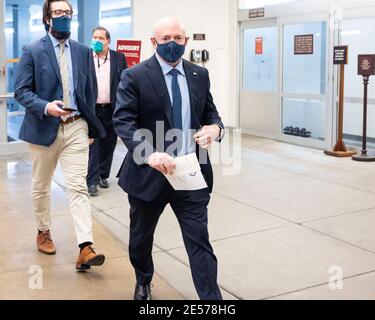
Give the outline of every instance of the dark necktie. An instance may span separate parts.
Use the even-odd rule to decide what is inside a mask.
[[[182,121],[182,100],[181,93],[178,81],[178,75],[181,74],[177,69],[173,69],[168,73],[173,76],[172,77],[172,91],[173,103],[172,107],[173,115],[173,120],[174,124],[173,128],[176,129],[183,130]]]

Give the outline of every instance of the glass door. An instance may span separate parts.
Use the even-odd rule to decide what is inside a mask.
[[[273,138],[277,138],[277,131],[278,107],[277,103],[278,55],[278,40],[277,23],[275,19],[274,21],[261,21],[249,23],[243,23],[241,27],[241,34],[242,70],[240,97],[240,127],[244,133],[253,134],[259,136]]]
[[[325,148],[331,144],[330,130],[331,126],[330,122],[329,97],[328,68],[329,64],[328,57],[330,53],[329,46],[329,37],[330,39],[328,16],[324,15],[302,16],[296,18],[290,18],[282,19],[280,29],[282,40],[282,74],[280,78],[280,112],[281,116],[280,139],[284,141],[319,148]]]
[[[375,7],[352,11],[345,11],[341,23],[339,34],[339,43],[343,45],[348,45],[349,51],[348,65],[346,66],[344,112],[344,140],[347,145],[352,146],[360,147],[362,142],[363,110],[363,84],[362,77],[357,75],[357,60],[358,54],[375,54],[374,29],[375,31]],[[368,147],[375,150],[375,77],[370,77],[370,81],[368,91],[368,126],[367,130],[368,140]]]
[[[42,14],[42,9],[44,1],[40,0],[27,1],[19,0],[15,1],[5,0],[5,24],[4,24],[6,52],[6,88],[7,96],[6,100],[7,110],[7,138],[8,142],[17,141],[21,125],[24,117],[25,111],[23,107],[13,98],[15,80],[19,59],[22,53],[23,46],[40,38],[45,34],[44,27],[41,20]]]
[[[6,68],[5,37],[4,30],[0,30],[0,145],[7,143],[7,123],[6,119],[7,115],[6,101],[7,97],[6,92]],[[0,26],[3,27],[5,23],[5,19],[4,12],[5,5],[4,0],[0,0]],[[0,150],[1,152],[1,147]]]

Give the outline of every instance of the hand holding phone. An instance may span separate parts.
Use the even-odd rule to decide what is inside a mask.
[[[65,111],[72,112],[78,111],[72,108],[66,107],[61,108]]]
[[[56,117],[68,116],[71,112],[71,111],[63,109],[64,105],[64,102],[56,100],[47,104],[47,111],[48,115]]]

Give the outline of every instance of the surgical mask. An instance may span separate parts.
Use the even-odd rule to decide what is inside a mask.
[[[181,45],[177,44],[174,40],[164,44],[158,44],[156,51],[162,59],[170,63],[174,63],[181,59],[185,51],[185,45]]]
[[[60,33],[66,34],[69,33],[70,35],[71,25],[71,18],[65,15],[60,17],[54,18],[51,19],[52,23],[51,28],[52,26],[52,29]]]
[[[104,51],[104,45],[101,41],[97,40],[94,40],[94,38],[91,42],[91,46],[92,50],[96,53],[100,53]]]

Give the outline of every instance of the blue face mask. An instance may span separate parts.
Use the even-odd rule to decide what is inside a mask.
[[[98,40],[92,40],[91,45],[92,50],[96,53],[100,53],[104,51],[104,46],[102,42]]]
[[[185,51],[185,45],[181,45],[177,44],[174,40],[164,44],[158,44],[156,51],[162,59],[170,63],[174,63],[181,59]]]
[[[50,19],[52,20],[52,29],[60,33],[70,33],[71,27],[71,18],[65,15],[60,17]]]

